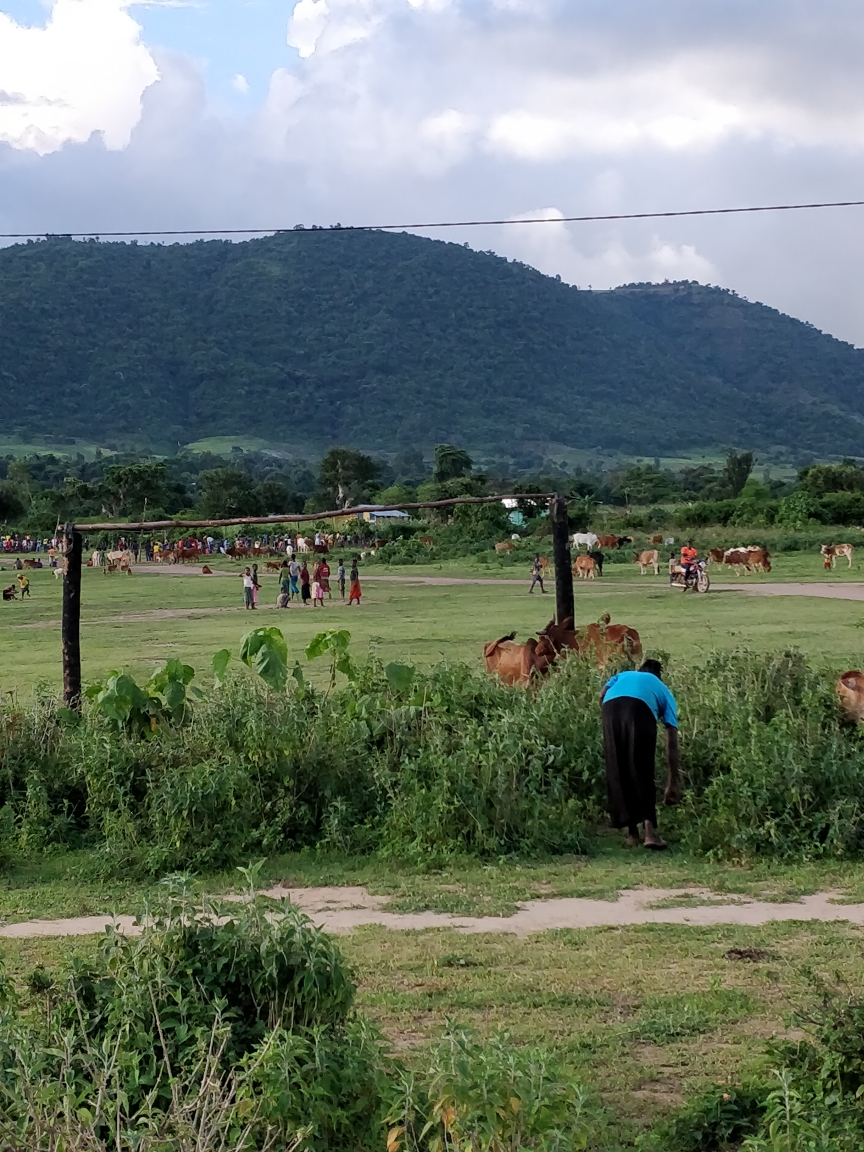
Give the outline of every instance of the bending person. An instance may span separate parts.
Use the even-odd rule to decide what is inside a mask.
[[[662,681],[662,667],[659,661],[649,659],[636,671],[624,671],[612,677],[604,687],[601,698],[608,804],[611,821],[614,827],[628,829],[627,845],[639,843],[639,824],[644,828],[644,847],[655,850],[664,849],[668,845],[657,835],[656,789],[654,773],[657,723],[661,719],[666,728],[666,749],[668,773],[664,804],[677,802],[679,785],[677,705],[672,694]]]

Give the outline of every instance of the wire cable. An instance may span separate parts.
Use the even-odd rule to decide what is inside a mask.
[[[841,201],[753,206],[559,217],[535,217],[519,219],[487,219],[417,223],[314,226],[303,226],[263,228],[183,229],[104,231],[96,229],[88,231],[65,233],[0,233],[0,239],[51,239],[159,237],[178,236],[226,236],[245,235],[250,236],[292,233],[355,231],[405,231],[534,224],[603,222],[778,212],[864,206],[864,200]]]

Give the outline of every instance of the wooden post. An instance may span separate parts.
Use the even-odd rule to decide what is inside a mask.
[[[573,578],[569,538],[569,528],[566,499],[558,492],[550,501],[549,508],[553,542],[553,552],[555,567],[556,597],[556,614],[559,625],[563,620],[575,617]]]
[[[64,526],[64,541],[65,573],[63,581],[61,632],[64,701],[67,707],[80,711],[81,695],[80,615],[81,597],[82,535],[75,531],[71,522]]]

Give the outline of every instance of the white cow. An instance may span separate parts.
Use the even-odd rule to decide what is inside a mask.
[[[586,550],[596,548],[599,542],[598,537],[593,533],[589,532],[587,533],[575,533],[572,539],[574,547],[577,548],[585,547]]]
[[[309,553],[311,550],[311,541],[298,535],[296,543],[298,553]]]
[[[98,550],[94,550],[88,565],[95,568],[102,566],[102,553]]]

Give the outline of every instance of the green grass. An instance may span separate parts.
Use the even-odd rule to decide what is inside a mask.
[[[237,652],[242,635],[255,623],[278,623],[287,637],[290,654],[303,660],[302,651],[315,632],[336,626],[349,629],[358,655],[374,649],[384,658],[429,665],[444,658],[480,663],[483,643],[515,629],[521,639],[545,625],[554,612],[554,595],[529,597],[522,570],[455,562],[421,568],[370,567],[363,574],[363,606],[349,609],[333,600],[324,611],[294,607],[281,613],[271,608],[277,592],[275,575],[264,575],[260,611],[254,615],[242,609],[240,580],[223,575],[203,576],[196,565],[128,576],[84,569],[82,589],[82,657],[85,682],[121,666],[145,678],[169,656],[179,656],[205,675],[214,652],[226,646]],[[576,583],[577,621],[595,621],[604,611],[639,630],[646,650],[668,652],[673,659],[697,659],[713,648],[728,649],[747,644],[761,651],[796,646],[838,669],[857,666],[862,662],[864,603],[805,597],[756,597],[733,591],[715,591],[703,597],[671,590],[665,577],[641,577],[632,565],[609,565],[604,581]],[[56,691],[61,683],[59,632],[62,585],[48,569],[30,573],[32,596],[29,601],[0,604],[0,692],[13,692],[25,701],[40,680]],[[825,583],[815,559],[795,554],[780,557],[770,580],[802,580],[812,562],[816,569],[813,583]],[[502,584],[426,585],[415,583],[419,575],[508,580]],[[758,576],[735,578],[724,573],[723,583],[742,584],[766,581]],[[859,573],[838,568],[830,580],[854,580]],[[239,575],[240,567],[222,559],[213,566]],[[5,562],[0,582],[11,583],[15,577]]]

